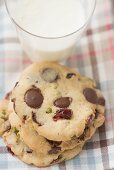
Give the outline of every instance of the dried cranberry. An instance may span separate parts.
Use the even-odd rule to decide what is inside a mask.
[[[57,110],[56,114],[53,118],[54,121],[56,121],[60,119],[71,119],[73,113],[71,109],[59,109],[61,110]]]

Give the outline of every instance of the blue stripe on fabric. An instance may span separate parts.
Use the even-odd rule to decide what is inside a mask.
[[[95,167],[95,163],[97,165],[98,164],[102,164],[102,160],[101,156],[98,156],[93,158],[93,156],[91,156],[90,149],[88,153],[89,156],[84,158],[83,156],[82,158],[82,155],[76,157],[73,161],[74,165],[78,166],[81,165],[79,166],[84,165],[88,165],[88,159],[90,163],[92,166],[92,162]],[[114,157],[114,154],[112,154],[113,155]],[[93,160],[94,158],[94,162]],[[92,168],[92,170],[93,170],[93,169]]]
[[[16,170],[17,169],[21,170],[19,169],[22,168],[20,169],[25,168],[27,167],[27,164],[26,164],[20,160],[18,159],[20,158],[13,157],[16,158],[11,160],[13,161],[8,161],[9,165],[9,167],[7,168],[14,169],[16,166]],[[18,166],[17,167],[17,165],[18,165]]]
[[[88,164],[87,162],[88,168],[88,170],[96,170],[96,159],[94,153],[94,151],[92,150],[88,150],[86,151],[87,153],[87,160]]]
[[[81,170],[80,166],[81,168],[81,165],[80,156],[78,156],[74,159],[73,160],[73,165],[77,165],[75,166],[78,167],[78,170]]]
[[[85,68],[79,68],[78,66],[79,72],[81,75],[85,75],[86,71],[85,73]]]
[[[110,161],[114,161],[114,150],[112,154],[111,152],[109,156]]]
[[[84,158],[80,155],[76,157],[73,161],[74,165],[77,165],[75,166],[80,165],[80,166],[83,165],[87,165],[87,158],[86,157]]]
[[[110,90],[114,89],[114,80],[109,80],[102,82],[98,83],[97,87],[103,90],[104,91]]]
[[[0,153],[0,170],[3,170],[8,169],[8,163],[7,158],[5,154],[2,155],[2,158]]]

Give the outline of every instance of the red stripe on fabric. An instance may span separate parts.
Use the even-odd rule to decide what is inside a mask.
[[[106,27],[107,30],[109,30],[113,29],[113,25],[111,24],[107,24]]]
[[[101,33],[106,31],[113,30],[114,24],[113,24],[108,21],[110,21],[109,17],[107,20],[108,20],[107,24],[97,28],[93,28],[92,30],[90,29],[87,30],[85,36],[90,36],[96,33]]]
[[[108,40],[110,44],[110,48],[112,55],[113,61],[114,59],[114,39],[110,38],[108,39],[110,40]]]
[[[23,62],[23,64],[31,64],[33,62],[29,61],[31,60],[25,59],[22,61],[23,60],[19,59],[21,57],[18,57],[14,58],[9,58],[3,59],[5,58],[0,58],[0,63],[3,63],[5,59],[5,63],[22,63]]]
[[[77,54],[73,56],[72,55],[72,60],[76,60],[77,58],[77,60],[81,58],[80,57],[82,58],[82,56],[85,57],[92,56],[90,57],[95,57],[95,54],[99,55],[97,54],[102,53],[102,50],[98,50],[94,51],[94,49],[92,52],[91,48],[89,52],[84,52],[81,54]],[[103,53],[105,54],[107,52],[112,52],[113,56],[113,60],[114,58],[114,45],[103,49]],[[89,44],[88,43],[88,45],[89,45]]]
[[[110,117],[107,117],[106,120],[107,123],[111,123],[114,122],[114,118]]]

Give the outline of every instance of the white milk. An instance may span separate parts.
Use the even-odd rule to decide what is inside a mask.
[[[84,12],[83,8],[81,4],[78,0],[23,0],[23,2],[22,2],[19,0],[16,7],[15,12],[15,16],[14,16],[19,25],[23,27],[26,30],[36,35],[42,36],[45,37],[58,37],[66,35],[75,31],[79,29],[84,23]]]
[[[51,38],[64,36],[72,33],[79,29],[80,27],[84,25],[85,21],[85,16],[83,7],[80,0],[17,0],[16,5],[13,11],[13,17],[19,25],[27,31],[38,36]],[[33,60],[42,59],[53,59],[55,60],[59,58],[57,57],[64,57],[71,54],[72,46],[74,45],[75,41],[79,35],[72,35],[71,37],[57,40],[48,40],[42,39],[40,38],[36,40],[34,37],[30,37],[31,39],[30,41],[27,35],[23,38],[24,34],[19,31],[20,37],[21,42],[25,49],[27,53],[33,57]],[[35,54],[30,54],[32,52]]]

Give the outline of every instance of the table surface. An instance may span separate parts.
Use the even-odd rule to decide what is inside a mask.
[[[99,87],[103,92],[106,99],[106,119],[105,123],[102,127],[98,129],[94,136],[87,143],[84,147],[80,155],[73,159],[64,163],[46,168],[43,169],[48,170],[109,170],[114,169],[114,0],[98,0],[97,3],[96,10],[93,17],[88,29],[81,39],[81,40],[76,43],[76,54],[70,57],[65,63],[69,66],[78,69],[81,73],[95,79]],[[0,99],[2,99],[5,93],[10,90],[14,85],[14,83],[18,80],[20,73],[25,67],[31,63],[31,62],[23,52],[19,43],[14,25],[11,22],[8,16],[3,3],[2,0],[0,0]],[[15,157],[11,156],[7,151],[2,139],[0,139],[0,170],[36,170],[40,169],[33,166],[29,166],[25,164],[19,160]]]

